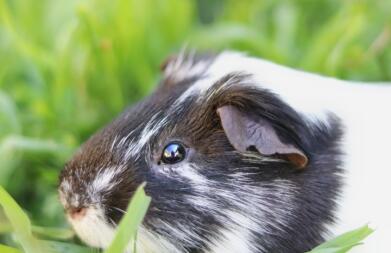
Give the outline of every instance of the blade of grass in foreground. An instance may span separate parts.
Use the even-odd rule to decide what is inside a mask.
[[[46,227],[36,226],[32,226],[31,232],[37,237],[42,238],[40,237],[47,238],[61,240],[68,240],[75,236],[75,233],[70,229],[64,228]],[[12,226],[8,221],[4,221],[0,219],[0,234],[5,233],[11,233],[13,230]]]
[[[121,221],[116,232],[116,234],[111,244],[105,253],[119,253],[124,252],[127,248],[131,244],[135,245],[135,241],[137,230],[139,226],[143,220],[149,206],[151,198],[145,195],[144,188],[145,184],[141,184],[136,191],[127,209],[127,212]]]
[[[357,229],[343,234],[329,241],[322,244],[314,249],[307,253],[343,253],[347,252],[357,245],[361,245],[363,240],[372,233],[373,233],[373,229],[369,228],[368,225],[363,226]]]
[[[54,241],[42,241],[42,243],[43,243],[49,247],[53,252],[64,253],[94,253],[101,252],[96,249],[90,248],[84,246],[76,245],[71,243]],[[1,253],[3,252],[1,251],[0,251]]]
[[[5,213],[11,224],[17,240],[22,246],[26,253],[46,252],[50,252],[49,249],[32,235],[31,224],[30,220],[21,208],[9,194],[5,190],[1,185],[0,187],[0,204],[3,208]]]
[[[34,235],[36,235],[41,238],[42,237],[59,240],[69,240],[76,235],[75,234],[71,229],[62,228],[48,227],[32,226],[32,231]]]
[[[0,244],[0,252],[3,253],[20,253],[22,252],[18,250],[14,248],[13,248],[3,245]]]

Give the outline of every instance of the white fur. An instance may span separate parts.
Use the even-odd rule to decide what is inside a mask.
[[[203,97],[203,93],[218,80],[227,74],[236,73],[248,74],[252,76],[254,86],[268,89],[278,95],[288,104],[309,119],[322,121],[327,124],[329,112],[333,113],[341,118],[346,129],[346,133],[343,142],[343,150],[346,154],[344,164],[346,175],[346,186],[343,190],[338,214],[339,224],[332,229],[335,235],[365,224],[369,223],[378,230],[369,238],[364,246],[358,248],[353,252],[386,252],[390,250],[388,237],[391,233],[391,203],[389,194],[391,194],[391,166],[389,161],[391,137],[391,87],[374,84],[344,81],[336,79],[303,72],[285,67],[263,60],[247,57],[241,54],[226,52],[219,55],[204,74],[205,78],[198,81],[192,86],[177,100],[178,105],[189,96],[195,96]]]
[[[71,219],[69,216],[68,219],[80,238],[91,246],[101,248],[105,248],[109,246],[113,238],[115,229],[112,225],[105,222],[103,209],[98,206],[90,206],[87,210],[86,214],[83,218],[79,219]]]
[[[139,154],[139,153],[142,149],[149,141],[152,136],[159,132],[159,130],[167,124],[167,122],[168,118],[166,117],[158,121],[156,120],[159,114],[155,114],[145,126],[141,134],[141,135],[140,139],[136,140],[132,139],[129,144],[124,157],[127,162],[131,157],[138,158]],[[131,134],[131,132],[125,139],[120,141],[120,145],[121,143],[123,145],[128,140]]]
[[[87,210],[86,214],[83,218],[73,219],[68,216],[69,221],[79,237],[89,245],[98,248],[106,248],[109,246],[115,235],[115,231],[114,222],[110,223],[106,222],[103,208],[99,206],[90,206]],[[137,246],[137,252],[154,253],[180,253],[184,250],[179,249],[163,237],[151,231],[147,230],[144,226],[140,226],[138,231],[136,248]],[[133,248],[133,244],[131,241],[125,253],[131,253]]]
[[[239,213],[231,212],[228,215],[229,220],[225,221],[229,224],[225,224],[225,227],[220,229],[218,233],[218,237],[213,239],[209,245],[210,249],[209,253],[222,253],[231,252],[250,253],[258,251],[251,238],[251,234],[246,226],[250,225],[250,226],[254,224],[249,218]]]
[[[175,60],[171,61],[166,67],[164,71],[165,77],[172,80],[177,82],[197,76],[201,75],[207,68],[209,64],[208,60],[201,61],[203,60],[196,61],[194,60],[195,52],[190,52],[187,56],[184,49],[178,56]]]
[[[118,185],[122,179],[119,175],[123,170],[125,167],[116,167],[102,168],[99,170],[91,184],[87,186],[87,193],[93,203],[100,202],[103,196],[104,198],[103,193],[107,193],[111,191],[114,187]]]
[[[184,251],[178,248],[163,237],[153,232],[148,230],[142,226],[139,229],[137,239],[137,252],[154,253],[180,253]]]
[[[79,206],[80,202],[80,194],[74,193],[71,192],[73,191],[73,187],[71,183],[73,181],[63,180],[61,183],[60,187],[59,194],[60,201],[64,207],[68,208],[70,206]]]
[[[87,199],[85,204],[94,204],[99,203],[120,183],[123,178],[119,176],[127,166],[119,166],[117,167],[103,167],[99,169],[95,176],[93,180],[89,185],[85,184],[85,192],[81,194],[86,195]],[[81,197],[76,188],[75,181],[71,180],[64,179],[61,183],[59,193],[60,200],[64,207],[79,207],[81,203]],[[80,171],[77,169],[76,174],[79,183],[81,179]]]
[[[239,172],[233,176],[230,187],[237,188],[233,190],[227,190],[227,186],[210,181],[206,177],[199,173],[200,168],[193,164],[185,164],[175,170],[178,175],[190,181],[189,185],[193,190],[196,195],[187,198],[187,201],[215,216],[224,225],[211,240],[208,246],[208,253],[239,252],[257,252],[262,250],[259,245],[254,245],[251,232],[263,233],[265,234],[269,233],[267,226],[283,230],[286,225],[290,217],[290,212],[294,212],[295,205],[291,202],[292,198],[296,193],[296,187],[287,180],[277,179],[273,182],[265,183],[254,186],[239,182],[248,180],[247,174]],[[278,209],[270,205],[270,201],[268,201],[266,196],[272,185],[273,193],[276,198],[272,200],[282,202],[282,208]],[[218,205],[218,199],[223,199],[230,202],[233,209],[225,209]],[[175,237],[185,234],[192,229],[184,228],[178,232],[169,233]],[[189,235],[191,239],[198,235]]]

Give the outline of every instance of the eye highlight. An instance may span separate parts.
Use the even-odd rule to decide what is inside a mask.
[[[178,163],[182,161],[186,158],[186,153],[187,155],[186,148],[180,143],[176,142],[172,142],[165,146],[161,158],[161,162],[164,164],[174,164]]]

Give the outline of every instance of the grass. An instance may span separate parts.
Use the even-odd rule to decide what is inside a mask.
[[[146,196],[143,190],[144,185],[141,185],[135,193],[134,197],[130,203],[128,208],[126,214],[119,225],[112,243],[104,253],[114,253],[123,252],[127,249],[129,244],[133,245],[133,252],[137,251],[136,250],[136,239],[138,226],[140,225],[147,211],[151,198]]]
[[[64,0],[60,1],[40,0],[0,0],[0,183],[24,209],[24,224],[17,228],[25,232],[25,237],[15,237],[16,229],[5,216],[7,203],[0,212],[0,243],[24,250],[23,238],[29,238],[29,233],[40,239],[61,241],[52,246],[68,252],[83,252],[84,248],[80,246],[65,222],[62,209],[58,201],[56,188],[59,170],[80,144],[123,109],[149,93],[159,79],[159,65],[169,55],[179,50],[183,45],[201,50],[237,49],[283,64],[315,72],[353,80],[391,80],[391,2],[379,0],[342,1],[338,0],[295,0],[291,1],[257,0],[252,1],[184,0]],[[61,229],[61,238],[50,238],[51,229]],[[16,250],[0,246],[0,252],[12,252]],[[41,226],[32,226],[30,220]]]

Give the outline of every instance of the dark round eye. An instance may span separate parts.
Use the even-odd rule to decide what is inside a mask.
[[[169,143],[164,149],[162,154],[161,161],[162,162],[165,164],[173,164],[178,163],[184,160],[186,156],[186,149],[182,144],[175,142],[171,143]]]

